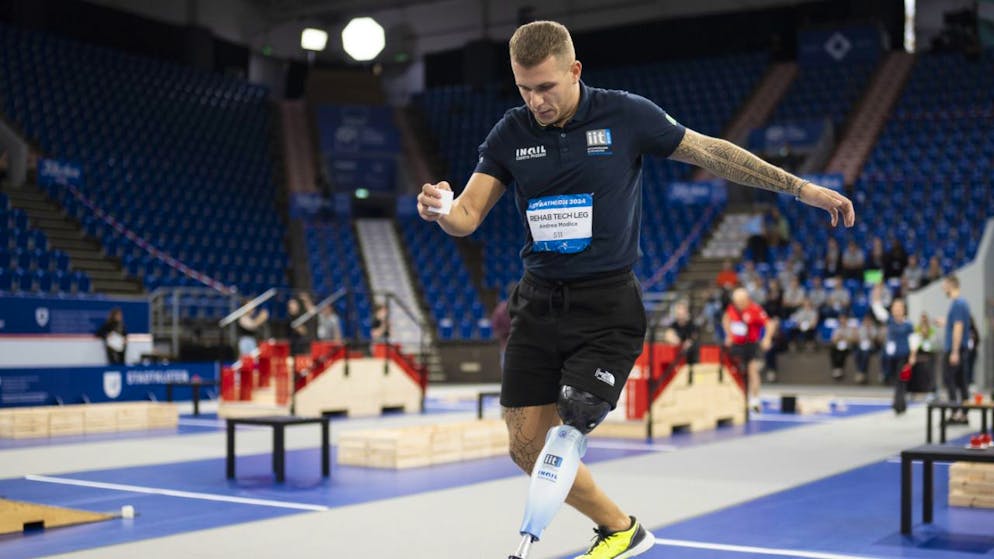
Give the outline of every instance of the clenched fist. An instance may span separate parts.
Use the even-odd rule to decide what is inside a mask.
[[[434,184],[424,184],[421,192],[417,198],[417,208],[419,216],[423,219],[430,222],[435,222],[444,215],[428,208],[434,208],[437,210],[442,208],[441,191],[452,191],[449,183],[444,181]]]

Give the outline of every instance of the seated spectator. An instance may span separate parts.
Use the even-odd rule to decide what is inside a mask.
[[[846,279],[851,279],[862,280],[866,262],[866,256],[863,250],[851,239],[842,255],[842,276]]]
[[[873,286],[870,296],[872,300],[878,301],[885,307],[889,308],[892,302],[893,298],[891,291],[885,284],[881,283]]]
[[[859,336],[858,329],[851,324],[848,314],[844,312],[838,316],[838,326],[834,331],[831,340],[830,354],[831,374],[833,379],[840,382],[844,376],[845,363],[854,346],[858,343]]]
[[[768,316],[775,318],[783,318],[784,314],[783,301],[783,296],[779,281],[772,277],[767,283],[765,298],[763,306]]]
[[[906,280],[909,289],[916,290],[923,285],[924,271],[921,267],[919,256],[915,254],[908,255],[907,264],[901,276],[902,280]],[[908,292],[902,295],[907,296]]]
[[[885,279],[900,278],[904,274],[905,268],[909,261],[909,257],[899,238],[892,238],[890,248],[885,255],[884,263]]]
[[[939,257],[934,254],[929,260],[928,268],[927,268],[922,285],[924,287],[934,282],[941,280],[944,276]]]
[[[745,288],[751,295],[755,293],[761,293],[763,290],[763,280],[759,273],[755,270],[755,264],[751,261],[748,260],[743,263],[743,269],[739,276],[740,285]]]
[[[838,316],[844,313],[848,313],[851,303],[851,296],[841,277],[835,277],[832,289],[829,293],[826,305],[829,310],[827,314],[833,316]]]
[[[823,272],[827,277],[832,277],[842,272],[841,263],[841,251],[838,242],[833,236],[828,239],[825,253],[823,257]]]
[[[776,207],[772,207],[766,215],[765,224],[769,245],[773,247],[780,247],[789,244],[790,232],[789,223]]]
[[[867,384],[869,380],[868,372],[870,359],[879,349],[884,333],[878,326],[871,313],[867,313],[863,318],[857,330],[858,339],[855,351],[857,372],[855,380],[860,384]]]
[[[749,236],[747,240],[747,249],[751,255],[752,259],[761,262],[766,262],[769,258],[769,242],[762,216],[756,216],[745,223],[745,231]]]
[[[821,312],[822,309],[826,307],[828,299],[828,292],[824,287],[823,281],[821,277],[815,276],[812,281],[812,288],[808,291],[807,296],[814,308]]]
[[[731,290],[739,285],[739,278],[730,259],[723,262],[722,270],[719,273],[716,280],[717,285],[722,289]]]
[[[879,237],[874,237],[871,244],[871,249],[863,270],[877,270],[883,273],[886,267],[886,256],[882,239]],[[862,273],[857,279],[863,279]]]
[[[819,320],[819,315],[813,303],[810,299],[805,299],[800,308],[791,316],[791,320],[796,324],[797,332],[796,340],[799,345],[802,342],[810,348],[814,342]]]
[[[801,284],[799,279],[795,277],[788,283],[783,295],[783,302],[784,312],[788,317],[798,310],[803,303],[806,296],[805,290]]]

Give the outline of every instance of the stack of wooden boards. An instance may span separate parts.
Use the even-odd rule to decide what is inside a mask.
[[[954,506],[984,508],[994,508],[994,464],[987,464],[967,462],[957,462],[950,465],[949,476],[949,505]],[[994,452],[994,450],[980,450],[977,452]]]
[[[175,428],[178,423],[178,410],[176,404],[155,402],[121,402],[109,403],[9,408],[0,410],[0,438],[32,438],[166,428]]]
[[[378,468],[397,469],[433,465],[494,456],[506,456],[508,452],[508,437],[505,425],[501,420],[481,420],[428,425],[346,432],[338,437],[338,464]]]

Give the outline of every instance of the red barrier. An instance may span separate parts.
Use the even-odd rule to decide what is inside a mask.
[[[239,372],[238,386],[239,400],[244,401],[251,401],[254,387],[254,380],[255,364],[251,356],[243,356],[241,362],[241,368]]]
[[[221,368],[221,399],[227,401],[232,401],[236,399],[236,377],[234,369],[231,367],[226,366]]]
[[[273,377],[275,386],[275,396],[277,405],[285,405],[289,403],[290,397],[290,372],[288,368],[286,359],[280,359],[276,364]]]

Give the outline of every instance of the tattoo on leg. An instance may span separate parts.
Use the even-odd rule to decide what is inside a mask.
[[[504,418],[507,425],[510,445],[510,453],[513,461],[526,473],[530,473],[541,449],[542,439],[534,434],[527,433],[525,429],[526,416],[523,408],[504,408]]]

